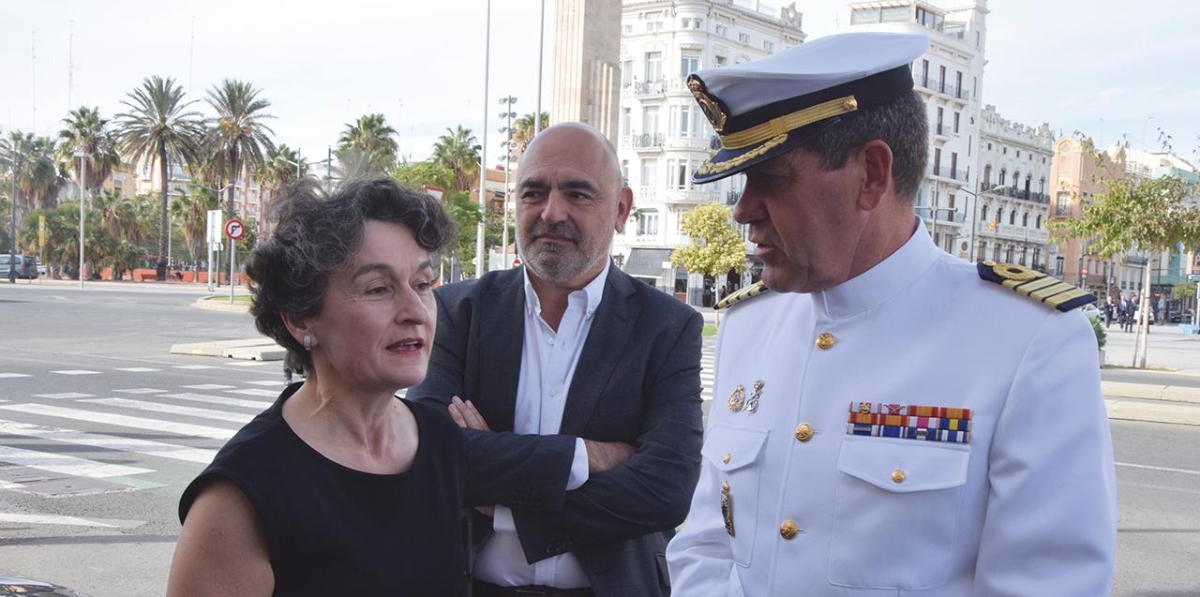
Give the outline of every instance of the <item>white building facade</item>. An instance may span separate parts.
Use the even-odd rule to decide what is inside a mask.
[[[981,164],[973,239],[968,241],[972,260],[989,259],[1023,265],[1046,271],[1054,256],[1047,255],[1049,232],[1046,225],[1050,216],[1050,177],[1055,137],[1047,123],[1032,127],[1003,119],[994,106],[987,104],[981,115],[982,126],[980,152]]]
[[[986,18],[988,12],[986,0],[957,0],[944,8],[919,0],[892,0],[880,2],[859,2],[850,4],[850,30],[916,33],[927,35],[931,42],[929,52],[913,62],[913,77],[916,90],[926,102],[930,126],[930,155],[926,176],[916,200],[918,214],[923,218],[936,244],[948,252],[965,259],[971,258],[973,218],[969,200],[977,188],[980,159],[980,96],[982,92],[984,57],[987,39]]]
[[[734,205],[744,185],[741,175],[705,185],[693,185],[691,176],[716,147],[716,135],[686,86],[686,77],[697,70],[747,62],[802,43],[801,17],[793,4],[776,10],[754,0],[624,0],[620,50],[621,72],[617,146],[623,174],[634,193],[634,215],[623,233],[614,237],[613,256],[626,271],[652,285],[699,305],[712,303],[716,282],[671,266],[669,259],[672,248],[691,242],[680,230],[681,216],[700,203],[715,201]],[[741,278],[727,282],[741,286]]]

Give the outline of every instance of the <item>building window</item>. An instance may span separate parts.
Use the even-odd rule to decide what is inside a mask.
[[[718,55],[714,57],[714,62],[716,67],[722,67],[727,65],[727,57]]]
[[[659,131],[659,122],[660,108],[657,106],[646,106],[643,111],[643,129],[642,133],[646,135],[656,135]]]
[[[934,157],[932,166],[933,168],[933,173],[936,175],[940,175],[941,148],[934,148]]]
[[[946,70],[947,70],[945,66],[939,66],[939,92],[945,93],[946,89]]]
[[[685,78],[692,73],[699,70],[699,55],[691,52],[686,52],[681,57],[681,63],[680,76]]]
[[[629,35],[633,33],[633,25],[631,24],[627,24],[623,25],[623,33],[627,35]]]
[[[956,71],[955,97],[962,99],[963,97],[963,91],[962,87],[963,81],[963,73],[960,71]]]
[[[988,205],[982,205],[980,211],[980,221],[982,222],[987,221],[988,213],[988,209],[989,209]]]
[[[1069,215],[1069,209],[1070,193],[1066,191],[1059,191],[1056,196],[1056,206],[1055,215]]]
[[[718,24],[714,26],[714,34],[722,36],[728,36],[728,30],[727,26]]]
[[[1003,207],[998,207],[996,211],[996,217],[995,222],[998,226],[1002,221],[1003,213]]]
[[[674,160],[676,159],[668,160],[669,184],[669,188],[679,190],[687,189],[690,181],[689,161],[686,159]]]
[[[750,34],[742,32],[738,34],[738,38],[741,43],[746,44],[750,44]]]
[[[621,84],[623,88],[627,88],[633,85],[634,70],[633,61],[631,60],[626,60],[621,62]]]
[[[637,226],[637,233],[639,236],[644,235],[658,235],[659,217],[657,209],[645,209],[639,211]]]
[[[984,171],[984,178],[983,183],[986,189],[991,183],[991,164],[986,164]]]
[[[663,56],[662,52],[647,52],[645,55],[645,76],[644,80],[648,82],[659,81],[662,77],[662,62]]]
[[[1060,277],[1064,275],[1065,263],[1065,258],[1061,256],[1056,257],[1056,258],[1054,275]],[[1122,282],[1122,288],[1124,288],[1124,282]]]
[[[936,135],[943,135],[944,108],[938,106],[936,113]]]
[[[1018,188],[1019,181],[1020,177],[1019,171],[1015,171],[1012,180],[1012,186],[1014,190]]]
[[[769,40],[764,40],[763,45],[763,49],[768,52],[774,52],[774,43]]]
[[[1006,179],[1006,169],[1001,169],[998,180],[998,186],[1004,186]]]
[[[961,114],[956,111],[953,116],[953,132],[957,135],[960,131],[960,120]]]
[[[627,186],[629,185],[629,160],[622,160],[621,165],[622,179],[624,184]]]
[[[1036,218],[1035,223],[1037,229],[1041,229],[1042,227],[1042,215],[1039,214]]]
[[[1019,159],[1021,154],[1020,150],[1018,149],[1017,148],[1015,155],[1015,157]]]
[[[1027,228],[1028,227],[1029,219],[1029,213],[1027,212],[1023,214],[1022,223],[1023,221],[1022,226]]]
[[[622,108],[620,126],[622,135],[629,135],[631,126],[631,108],[627,107]]]
[[[655,186],[658,184],[657,175],[657,158],[650,158],[642,160],[642,173],[641,182],[642,186]]]
[[[930,65],[928,59],[922,59],[922,70],[920,83],[922,87],[928,87],[929,71],[929,67]]]
[[[950,176],[953,178],[958,179],[957,172],[957,152],[952,152],[951,155]]]

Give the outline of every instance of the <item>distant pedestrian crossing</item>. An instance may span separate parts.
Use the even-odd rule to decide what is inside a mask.
[[[190,478],[214,458],[220,446],[258,413],[270,406],[284,386],[282,379],[255,379],[213,383],[147,384],[147,378],[126,387],[101,390],[29,394],[24,397],[8,393],[0,403],[0,490],[54,496],[63,494],[78,495],[137,490],[175,484]],[[702,400],[711,401],[714,369],[713,342],[705,342],[701,362]]]

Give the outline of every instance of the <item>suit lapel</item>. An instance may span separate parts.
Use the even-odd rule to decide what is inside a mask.
[[[633,335],[633,324],[640,310],[640,305],[633,300],[634,288],[629,277],[614,266],[610,266],[600,307],[595,314],[586,342],[581,352],[566,403],[560,432],[569,435],[581,435],[616,366],[623,348]]]
[[[524,285],[523,268],[516,268],[498,275],[494,288],[481,296],[479,327],[475,328],[481,331],[478,394],[487,397],[476,405],[493,430],[510,432],[513,428],[524,337]]]

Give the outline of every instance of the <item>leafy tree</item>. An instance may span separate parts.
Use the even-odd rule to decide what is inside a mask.
[[[677,248],[671,253],[671,262],[678,267],[683,267],[690,272],[710,276],[715,276],[731,272],[742,273],[748,268],[745,252],[745,245],[732,221],[732,210],[727,206],[714,202],[706,202],[681,215],[681,231],[689,235],[692,244]]]
[[[471,200],[469,193],[462,191],[450,195],[442,199],[451,217],[455,221],[458,231],[457,244],[447,251],[447,256],[450,260],[452,265],[458,265],[464,277],[472,277],[476,275],[474,261],[475,249],[477,234],[477,225],[482,217],[482,211],[479,204]],[[485,242],[487,238],[487,230],[485,230]]]
[[[398,144],[395,138],[396,132],[387,122],[383,113],[362,115],[354,124],[348,124],[340,136],[335,154],[342,168],[344,179],[367,178],[384,175],[393,168],[396,162],[398,150]]]
[[[518,155],[523,153],[535,135],[534,114],[531,112],[522,116],[516,120],[513,127],[515,131],[513,135],[513,139],[517,144]],[[538,130],[543,130],[549,127],[549,113],[542,111]]]
[[[168,193],[170,160],[189,161],[197,155],[197,146],[203,131],[200,113],[185,110],[194,102],[184,100],[184,90],[171,78],[165,78],[155,75],[144,80],[141,86],[130,92],[122,102],[130,111],[117,115],[119,149],[134,164],[146,158],[153,165],[156,161],[159,166],[161,185],[161,205],[159,217],[159,251],[156,271],[158,280],[165,280],[167,267],[168,217],[169,198]]]
[[[450,188],[454,191],[467,191],[478,177],[481,157],[481,148],[471,130],[459,125],[454,129],[446,129],[448,134],[440,136],[433,147],[433,162],[451,171],[454,176],[454,182]]]
[[[1082,214],[1079,218],[1050,221],[1050,228],[1068,238],[1087,238],[1092,252],[1103,258],[1137,249],[1153,253],[1162,252],[1181,244],[1186,248],[1200,247],[1200,209],[1188,200],[1191,190],[1186,182],[1176,177],[1163,177],[1154,179],[1108,179],[1102,181],[1103,191],[1082,204]],[[1146,327],[1149,321],[1143,317],[1139,323],[1139,346],[1135,353],[1133,366],[1144,368],[1146,359]],[[1147,313],[1149,308],[1150,268],[1145,267],[1143,286],[1148,292],[1142,292],[1139,313]]]
[[[58,192],[67,180],[59,167],[56,158],[57,147],[53,139],[19,131],[10,131],[7,138],[0,140],[0,158],[15,174],[17,181],[17,197],[18,217],[23,210],[51,207],[57,204]]]
[[[63,119],[64,128],[57,135],[61,142],[58,147],[58,158],[61,163],[69,163],[74,176],[77,180],[82,171],[82,163],[85,158],[76,158],[75,153],[80,152],[87,154],[87,180],[82,183],[88,191],[89,196],[95,196],[115,170],[122,165],[114,133],[110,130],[109,121],[101,118],[98,108],[91,108],[84,106],[70,112],[68,118]]]
[[[193,180],[189,185],[189,190],[178,195],[170,206],[171,219],[180,225],[196,275],[195,280],[199,280],[199,263],[207,257],[205,244],[207,239],[207,212],[218,208],[218,199],[215,192],[201,181]]]
[[[427,185],[440,188],[447,192],[454,186],[454,175],[452,171],[443,165],[430,161],[401,164],[392,170],[391,176],[401,184],[415,190],[421,190]]]

